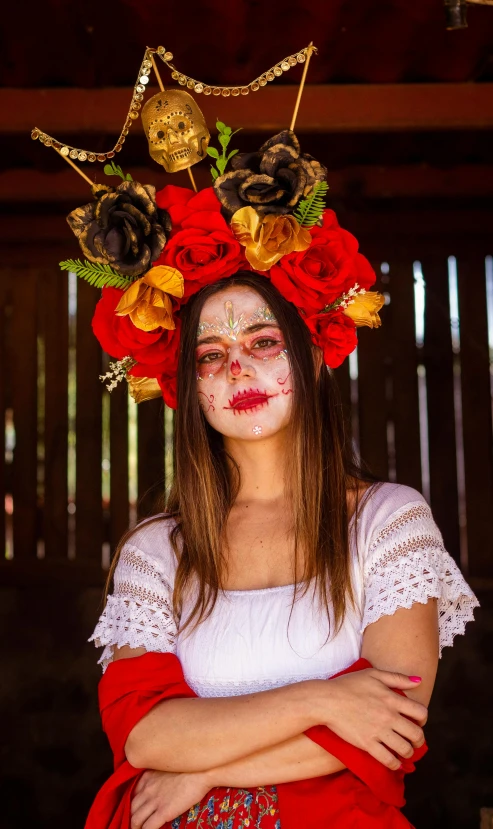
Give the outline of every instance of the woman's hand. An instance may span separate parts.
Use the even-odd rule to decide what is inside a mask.
[[[329,681],[316,681],[320,711],[320,721],[346,741],[366,751],[388,768],[396,771],[402,763],[392,752],[403,758],[410,758],[414,750],[424,744],[423,727],[427,720],[427,708],[422,704],[395,693],[391,689],[409,690],[416,687],[420,680],[416,677],[412,680],[406,675],[374,669],[367,669],[338,677]]]
[[[167,822],[171,821],[201,801],[204,796],[210,791],[211,786],[205,774],[197,773],[187,773],[165,772],[149,770],[142,775],[135,788],[131,806],[131,829],[159,829]]]

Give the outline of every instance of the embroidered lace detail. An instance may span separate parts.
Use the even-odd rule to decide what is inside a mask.
[[[175,652],[177,627],[172,608],[172,589],[163,574],[158,571],[157,563],[141,551],[127,544],[122,550],[114,577],[114,593],[108,597],[106,606],[89,641],[93,641],[97,647],[105,646],[98,664],[102,664],[103,673],[113,657],[114,648],[127,645],[133,648],[144,647],[147,651],[162,652]]]
[[[427,505],[420,503],[405,506],[395,512],[370,544],[365,571],[365,607],[361,631],[384,615],[392,615],[399,607],[408,608],[415,602],[426,603],[429,598],[438,598],[440,657],[443,647],[452,645],[455,635],[464,633],[466,623],[474,619],[473,610],[479,604],[454,561],[445,550],[442,537]]]

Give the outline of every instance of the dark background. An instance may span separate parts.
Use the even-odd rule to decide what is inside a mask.
[[[65,142],[100,152],[111,149],[123,123],[145,45],[170,48],[179,70],[209,83],[245,84],[313,39],[320,52],[312,60],[296,128],[304,149],[328,165],[329,202],[344,227],[356,234],[390,298],[379,332],[363,332],[358,378],[350,380],[347,364],[337,373],[360,452],[379,475],[426,490],[449,551],[460,564],[482,603],[474,624],[443,655],[427,728],[430,751],[408,782],[407,816],[420,829],[472,829],[480,826],[480,807],[493,807],[492,687],[493,567],[493,477],[489,348],[484,261],[493,254],[493,59],[493,7],[468,6],[469,28],[447,32],[440,0],[351,0],[347,2],[244,2],[173,3],[160,0],[85,2],[46,1],[9,4],[1,22],[0,157],[0,409],[9,427],[0,441],[0,488],[6,493],[6,510],[0,514],[0,532],[7,555],[0,563],[2,762],[0,825],[3,829],[82,827],[91,801],[111,769],[111,758],[98,717],[96,651],[86,643],[101,609],[102,544],[108,554],[127,525],[135,506],[128,494],[128,428],[125,389],[114,393],[109,404],[110,501],[101,486],[101,467],[107,423],[102,413],[101,354],[89,328],[97,293],[79,284],[76,319],[67,312],[67,284],[56,263],[81,254],[63,217],[88,199],[88,185],[53,152],[28,137],[34,125]],[[198,97],[212,132],[216,116],[242,131],[235,138],[240,149],[255,147],[289,122],[302,69],[298,66],[265,89],[240,100]],[[138,410],[137,487],[141,513],[148,511],[165,475],[165,450],[170,434],[170,416],[158,401]],[[139,121],[115,160],[137,178],[162,186],[172,180],[149,159]],[[426,283],[425,342],[417,347],[414,328],[413,264],[420,260]],[[451,344],[447,257],[457,258],[461,340],[459,352]],[[420,426],[418,367],[425,367],[429,482],[422,467],[423,433]],[[74,437],[78,445],[75,495],[67,482],[67,448]],[[77,417],[67,414],[72,358],[76,367]],[[207,166],[193,168],[199,188],[210,184]],[[86,174],[104,181],[101,165],[84,165]],[[187,174],[177,174],[172,183],[189,186]],[[157,434],[162,434],[162,453],[156,451]],[[389,262],[389,277],[380,267]]]

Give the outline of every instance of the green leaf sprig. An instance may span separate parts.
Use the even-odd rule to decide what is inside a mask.
[[[118,274],[107,264],[101,263],[91,263],[84,259],[84,263],[79,260],[68,259],[59,263],[60,268],[65,271],[69,271],[74,273],[79,277],[83,279],[96,288],[111,287],[122,289],[126,289],[131,285],[133,280],[129,279]]]
[[[132,175],[128,174],[124,174],[122,169],[120,165],[116,165],[112,160],[111,163],[104,166],[103,170],[106,175],[110,176],[114,175],[122,178],[122,180],[133,181]]]
[[[211,172],[213,181],[215,181],[219,175],[223,175],[228,162],[232,157],[238,153],[238,149],[230,151],[227,155],[226,151],[233,135],[237,133],[240,129],[232,131],[231,127],[226,126],[223,122],[218,120],[215,124],[219,134],[218,139],[222,149],[221,156],[217,148],[208,146],[207,150],[207,154],[212,158],[216,160],[216,166],[211,166]]]
[[[327,182],[321,181],[316,184],[311,195],[306,199],[301,200],[297,208],[293,213],[301,227],[311,228],[315,225],[326,207],[325,200],[326,195],[329,188]]]

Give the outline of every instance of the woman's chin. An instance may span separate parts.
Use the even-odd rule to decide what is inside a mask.
[[[283,421],[273,422],[271,420],[253,413],[247,417],[245,416],[236,416],[233,422],[227,423],[223,421],[220,423],[211,423],[212,426],[225,437],[238,440],[246,440],[250,441],[259,440],[272,437],[284,430],[286,427],[287,423]]]

